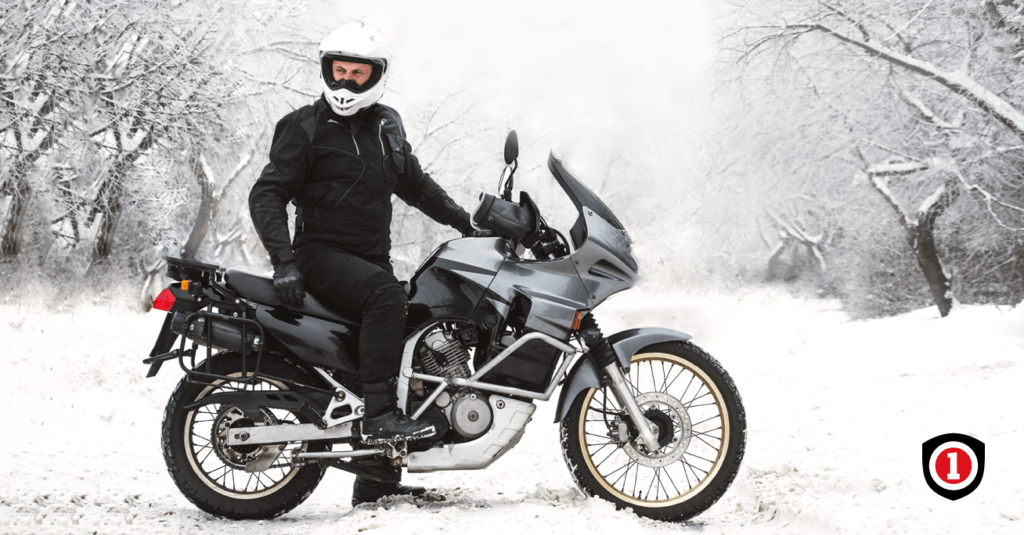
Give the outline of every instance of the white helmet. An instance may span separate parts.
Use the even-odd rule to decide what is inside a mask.
[[[322,86],[327,101],[335,113],[342,116],[349,116],[375,103],[382,97],[391,59],[391,48],[380,32],[362,22],[352,22],[337,28],[322,41],[319,47]],[[371,68],[370,79],[361,85],[351,80],[334,81],[333,64],[334,60],[368,64]]]

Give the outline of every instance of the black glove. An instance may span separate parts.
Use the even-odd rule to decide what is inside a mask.
[[[287,305],[295,307],[300,307],[305,296],[305,292],[301,275],[295,266],[293,261],[282,262],[275,266],[273,278],[274,290],[278,299]]]

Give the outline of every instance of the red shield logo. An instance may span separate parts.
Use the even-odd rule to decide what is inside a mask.
[[[985,457],[985,446],[983,442],[967,435],[952,433],[935,437],[922,444],[922,458],[925,479],[931,489],[941,496],[951,500],[957,500],[970,494],[980,485],[984,471]]]

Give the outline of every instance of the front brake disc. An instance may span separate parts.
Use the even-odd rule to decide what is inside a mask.
[[[660,447],[654,452],[641,451],[636,446],[636,441],[627,442],[623,447],[623,451],[634,461],[644,466],[655,468],[664,466],[674,463],[680,459],[687,449],[690,442],[692,429],[691,420],[685,407],[681,401],[667,394],[656,392],[649,392],[636,397],[637,404],[643,409],[659,411],[667,415],[667,420],[672,422],[671,437],[666,444]],[[663,436],[664,430],[659,430],[659,437]]]

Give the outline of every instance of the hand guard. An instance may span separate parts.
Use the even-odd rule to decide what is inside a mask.
[[[295,307],[300,307],[305,296],[305,292],[301,275],[295,266],[293,261],[282,262],[275,266],[273,278],[274,290],[278,299],[287,305]]]

